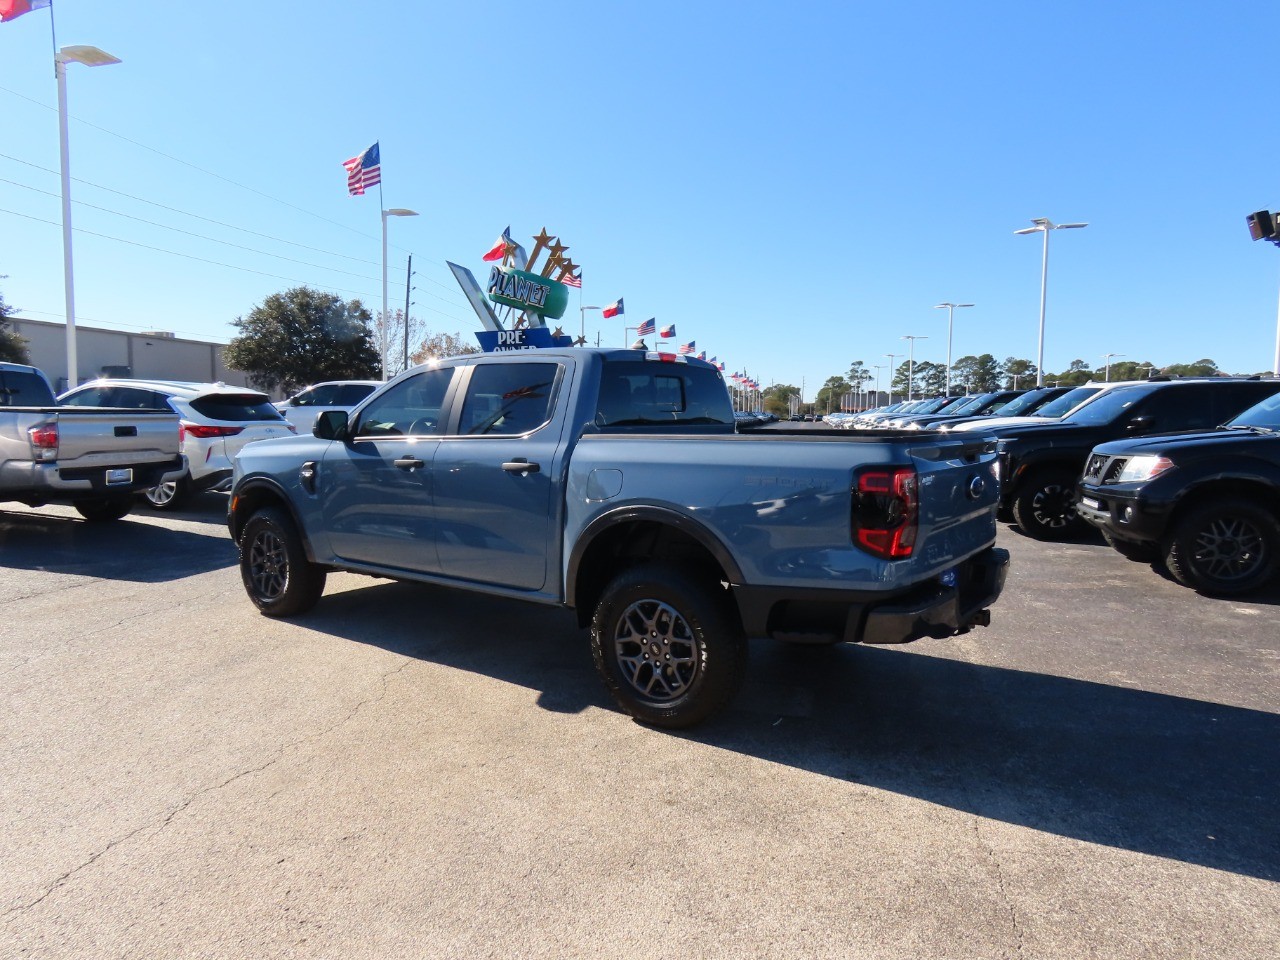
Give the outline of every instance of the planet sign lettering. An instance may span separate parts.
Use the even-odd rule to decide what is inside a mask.
[[[542,276],[503,265],[493,267],[488,278],[487,295],[491,301],[535,313],[545,318],[558,319],[564,315],[568,304],[568,290],[563,284]]]

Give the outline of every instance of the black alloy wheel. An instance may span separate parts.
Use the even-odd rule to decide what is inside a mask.
[[[1179,520],[1166,544],[1165,561],[1170,572],[1177,581],[1206,595],[1228,597],[1250,593],[1264,586],[1276,576],[1280,559],[1280,521],[1273,512],[1248,499],[1229,497],[1194,509]]]
[[[263,614],[274,617],[283,617],[305,612],[316,604],[323,592],[327,576],[326,569],[307,560],[302,541],[292,521],[285,512],[276,507],[266,507],[255,513],[246,524],[239,543],[242,581],[250,598]]]
[[[722,709],[738,691],[745,671],[746,641],[725,596],[694,570],[646,562],[623,571],[606,588],[593,617],[590,639],[595,666],[618,705],[635,719],[656,726],[675,729],[694,725]]]
[[[1074,479],[1057,471],[1041,471],[1030,476],[1022,483],[1012,503],[1013,517],[1023,532],[1036,539],[1050,541],[1067,539],[1079,531],[1082,523],[1075,511]]]

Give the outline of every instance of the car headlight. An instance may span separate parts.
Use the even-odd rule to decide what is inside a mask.
[[[1120,472],[1117,482],[1138,482],[1150,480],[1174,467],[1173,462],[1165,457],[1153,455],[1140,455],[1130,458]]]

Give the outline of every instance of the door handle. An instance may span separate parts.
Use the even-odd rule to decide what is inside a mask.
[[[507,472],[524,474],[529,473],[536,473],[540,471],[540,464],[530,462],[524,458],[517,458],[516,460],[502,463],[502,469]]]
[[[393,464],[397,467],[411,472],[417,468],[424,466],[424,461],[415,457],[410,456],[395,459]]]

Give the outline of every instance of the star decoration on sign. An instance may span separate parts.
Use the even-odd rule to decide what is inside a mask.
[[[573,341],[573,345],[577,347],[584,346],[587,342],[585,336],[580,336]]]
[[[562,328],[558,326],[552,334],[553,339],[557,340],[565,335]]]

